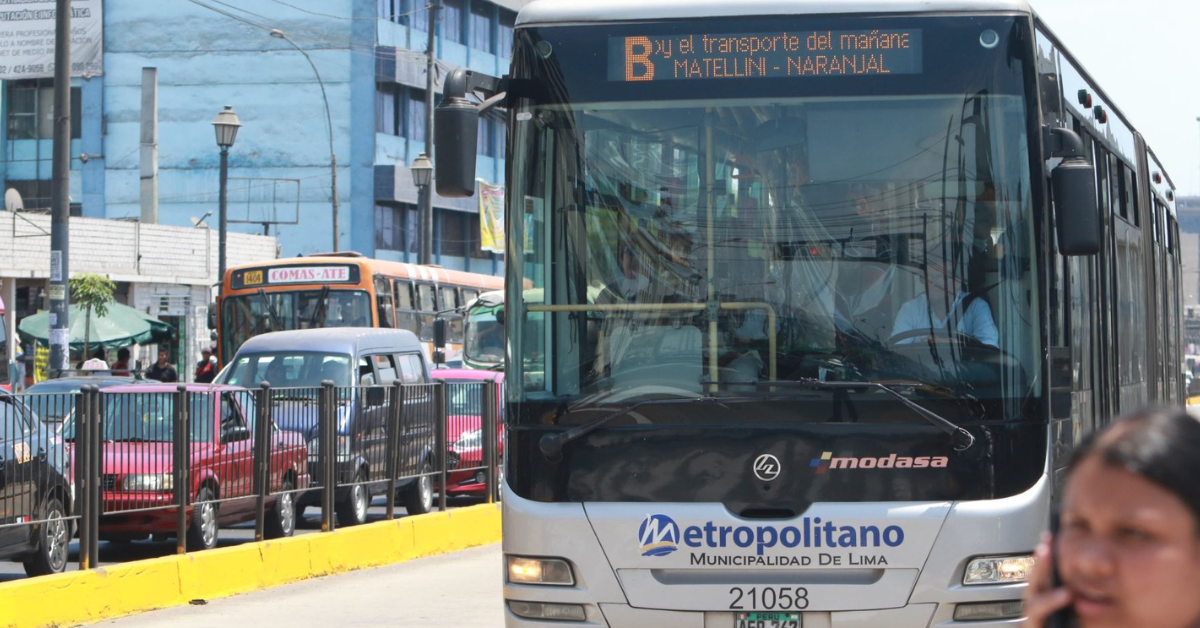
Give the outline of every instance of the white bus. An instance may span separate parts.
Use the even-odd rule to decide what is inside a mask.
[[[1146,403],[1182,403],[1178,230],[1172,182],[1138,132],[1023,0],[538,0],[518,15],[511,76],[495,78],[460,70],[449,76],[436,127],[440,194],[471,195],[479,112],[500,104],[508,118],[506,486],[503,511],[506,625],[726,628],[1010,626],[1020,614],[1025,581],[1073,443],[1114,415]]]

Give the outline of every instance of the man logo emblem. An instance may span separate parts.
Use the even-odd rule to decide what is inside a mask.
[[[777,478],[781,471],[781,464],[776,456],[769,454],[763,454],[756,458],[753,465],[753,470],[756,477],[761,480],[768,482]]]
[[[676,551],[680,538],[679,527],[673,519],[665,515],[657,514],[647,516],[639,528],[638,535],[642,556],[664,556]]]

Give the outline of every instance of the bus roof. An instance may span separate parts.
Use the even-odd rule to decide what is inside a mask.
[[[998,13],[1003,12],[1033,13],[1026,0],[725,0],[536,0],[520,10],[516,25],[626,21],[689,18],[751,16],[759,15],[889,13],[976,12]]]
[[[312,256],[266,260],[229,267],[228,273],[239,270],[257,268],[322,265],[337,266],[353,265],[368,269],[373,273],[409,279],[413,281],[421,281],[478,287],[487,290],[503,288],[503,277],[453,270],[430,265],[421,265],[369,258],[358,255],[342,255]]]

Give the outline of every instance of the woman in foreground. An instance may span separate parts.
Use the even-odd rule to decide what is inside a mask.
[[[1025,602],[1026,628],[1055,628],[1076,625],[1087,628],[1200,628],[1200,422],[1178,409],[1143,410],[1117,422],[1078,449],[1071,464],[1063,500],[1058,534],[1037,548],[1037,564]]]

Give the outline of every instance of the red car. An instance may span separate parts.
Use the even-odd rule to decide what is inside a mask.
[[[169,507],[174,503],[174,423],[177,384],[144,384],[108,387],[101,392],[103,436],[101,538],[111,542],[127,542],[152,536],[164,537],[175,534],[177,509]],[[217,546],[218,528],[255,519],[253,468],[255,404],[253,393],[238,387],[190,383],[189,426],[190,437],[189,484],[192,506],[188,506],[187,548],[206,549]],[[272,538],[290,536],[296,527],[295,491],[308,488],[307,448],[300,433],[279,431],[272,426],[270,449],[270,489],[275,494],[268,498],[265,533]],[[74,423],[68,425],[64,436],[73,441]]]
[[[486,475],[483,467],[481,414],[482,410],[482,384],[486,381],[497,381],[497,398],[494,405],[501,420],[497,422],[497,469],[502,479],[503,429],[503,386],[504,374],[500,372],[468,369],[435,369],[430,372],[431,379],[445,381],[449,385],[447,411],[447,442],[451,451],[458,457],[457,470],[450,471],[447,476],[447,495],[474,496],[486,496]]]

